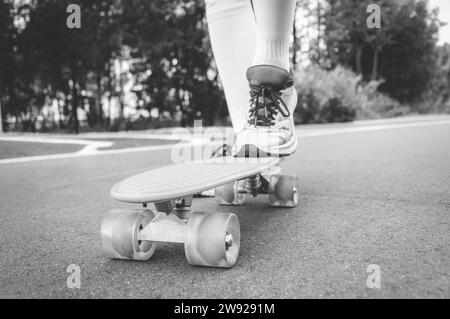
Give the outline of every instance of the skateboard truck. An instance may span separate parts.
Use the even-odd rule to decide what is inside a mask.
[[[250,194],[254,197],[257,197],[258,193],[260,193],[262,186],[261,175],[256,175],[248,178],[243,185],[244,187],[239,189],[240,192],[246,194]]]
[[[243,180],[221,186],[215,189],[216,198],[221,205],[228,206],[240,206],[244,204],[246,194],[255,197],[262,194],[269,195],[269,205],[273,207],[281,207],[292,208],[298,206],[298,191],[296,185],[296,176],[284,175],[270,175],[269,181],[261,173]]]
[[[187,197],[181,198],[173,200],[153,203],[157,212],[165,213],[166,215],[173,214],[177,215],[181,219],[188,219],[190,216],[190,212],[192,204],[193,196],[189,196]]]

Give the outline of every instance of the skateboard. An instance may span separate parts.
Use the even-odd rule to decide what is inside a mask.
[[[103,220],[101,226],[101,243],[103,252],[106,258],[145,261],[151,259],[159,242],[184,244],[186,258],[189,264],[199,266],[231,268],[237,263],[240,247],[240,226],[237,216],[232,213],[219,213],[191,212],[194,195],[215,188],[215,196],[220,205],[244,205],[245,196],[268,195],[268,203],[274,207],[297,207],[298,195],[295,176],[281,175],[280,158],[245,158],[224,157],[198,162],[191,162],[173,165],[155,169],[136,175],[117,184],[111,190],[111,197],[122,202],[141,205],[140,209],[112,209]],[[154,211],[149,209],[149,204],[154,204]]]

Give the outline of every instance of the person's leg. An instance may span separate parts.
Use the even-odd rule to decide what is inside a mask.
[[[244,127],[246,122],[248,107],[248,103],[250,96],[248,82],[245,75],[246,70],[252,66],[256,44],[256,26],[250,0],[205,0],[206,4],[206,12],[210,38],[216,64],[218,68],[234,130],[239,133]]]
[[[253,61],[253,66],[247,70],[247,78],[250,85],[251,102],[249,106],[246,127],[237,135],[233,151],[234,156],[254,157],[259,156],[288,156],[295,152],[297,145],[293,116],[297,103],[297,95],[294,85],[294,78],[290,68],[289,52],[291,31],[293,27],[295,12],[295,0],[252,0],[257,29],[256,49]]]
[[[252,0],[257,27],[257,34],[256,49],[253,61],[253,65],[270,65],[279,67],[289,71],[290,67],[289,51],[290,47],[290,38],[292,31],[294,21],[295,7],[296,0]]]
[[[296,150],[297,144],[292,115],[296,107],[297,97],[293,82],[293,74],[289,70],[289,55],[290,37],[294,19],[295,7],[295,0],[205,0],[211,43],[221,79],[234,129],[238,133],[232,153],[237,156],[254,156],[253,149],[260,153],[283,156],[292,154]],[[247,69],[247,79],[244,77]]]

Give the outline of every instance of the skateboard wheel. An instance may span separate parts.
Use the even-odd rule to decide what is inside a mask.
[[[156,248],[156,243],[152,242],[138,240],[138,233],[156,217],[153,212],[149,210],[138,211],[134,210],[112,210],[103,220],[101,226],[101,244],[104,255],[109,258],[118,259],[145,261],[151,258]]]
[[[269,200],[270,206],[275,207],[285,207],[292,208],[297,206],[299,199],[298,190],[296,184],[297,180],[296,176],[282,175],[272,175],[270,179],[269,186]]]
[[[239,188],[240,184],[238,180],[236,182],[223,185],[215,189],[215,196],[220,205],[229,206],[239,206],[244,205],[245,195],[239,193]]]
[[[187,239],[185,245],[185,252],[187,260],[191,265],[226,268],[232,268],[236,263],[238,259],[240,247],[240,225],[236,215],[228,213],[194,213],[188,222]]]

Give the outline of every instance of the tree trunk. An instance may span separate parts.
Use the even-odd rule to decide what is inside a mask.
[[[15,131],[18,131],[18,118],[17,116],[20,112],[17,101],[17,97],[15,87],[15,79],[14,74],[10,74],[10,76],[8,79],[7,84],[7,88],[9,95],[8,107],[7,108],[11,114],[12,112],[16,117],[15,127]]]
[[[98,111],[99,120],[101,128],[103,129],[104,127],[104,116],[102,104],[102,96],[101,77],[101,72],[98,68],[97,70],[96,75],[96,81],[97,89],[96,100]]]
[[[375,48],[374,53],[373,61],[372,78],[371,76],[372,81],[373,81],[377,80],[378,76],[378,72],[379,58],[379,52],[378,48]]]
[[[58,110],[59,112],[60,117],[59,118],[59,127],[62,132],[67,126],[65,124],[65,119],[67,114],[68,116],[68,104],[69,106],[68,91],[70,90],[64,90],[64,106],[59,106]],[[63,121],[63,117],[64,115],[64,119]],[[59,105],[59,100],[58,103]]]
[[[358,75],[362,75],[362,48],[358,45],[355,44],[355,71]]]
[[[77,85],[79,84],[77,82],[75,78],[75,80],[73,80],[72,95],[72,108],[71,112],[72,112],[73,127],[73,131],[77,134],[79,133],[79,122],[77,110],[78,110],[79,98]]]
[[[293,45],[292,60],[292,64],[293,70],[296,70],[297,60],[297,51],[298,41],[297,36],[296,19],[298,7],[298,5],[296,2],[295,9],[294,17],[293,30]]]
[[[0,134],[3,134],[3,122],[2,111],[1,96],[0,98]]]
[[[122,78],[123,73],[122,64],[122,60],[120,60],[119,63],[119,88],[120,86],[119,95],[119,99],[120,109],[119,118],[121,122],[123,121],[124,117],[124,90],[123,76]]]
[[[320,66],[321,64],[321,53],[320,49],[321,37],[321,11],[320,0],[317,0],[317,61]]]
[[[14,112],[15,121],[14,130],[17,132],[19,129],[19,116],[17,111]]]
[[[108,116],[107,127],[109,130],[112,124],[112,118],[111,114],[112,110],[112,105],[113,89],[112,76],[113,76],[111,73],[111,65],[109,65],[108,87],[109,92],[108,99]]]

